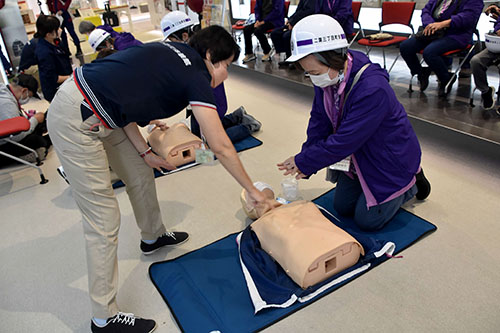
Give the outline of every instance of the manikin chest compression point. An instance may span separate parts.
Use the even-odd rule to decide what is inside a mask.
[[[364,255],[364,250],[358,241],[327,219],[313,203],[304,201],[298,201],[274,209],[266,213],[250,226],[257,236],[263,250],[276,260],[293,281],[305,289],[320,282],[357,263],[360,255]]]
[[[245,213],[250,219],[255,220],[263,215],[268,211],[262,211],[258,207],[254,207],[251,203],[248,194],[248,192],[243,188],[240,197],[241,204],[243,209]],[[275,196],[272,188],[267,184],[259,181],[252,184],[260,191],[269,199],[274,199]]]
[[[195,161],[195,149],[202,149],[202,140],[198,137],[191,133],[187,126],[181,123],[177,123],[170,127],[164,131],[157,129],[152,131],[152,132],[148,137],[148,141],[154,152],[176,167]]]

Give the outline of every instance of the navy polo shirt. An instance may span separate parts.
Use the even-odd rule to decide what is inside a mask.
[[[190,104],[194,106],[198,105],[216,109],[214,97],[210,84],[211,78],[205,63],[199,54],[186,44],[167,42],[169,43],[150,43],[124,50],[76,69],[74,73],[77,84],[85,99],[83,108],[89,107],[107,128],[121,128],[132,122],[136,122],[141,126],[147,125],[151,120],[167,118],[177,114]]]

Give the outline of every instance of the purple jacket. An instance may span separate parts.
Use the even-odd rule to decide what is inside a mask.
[[[284,25],[284,0],[272,0],[272,9],[270,13],[266,16],[262,18],[262,10],[263,0],[257,0],[254,9],[256,21],[263,21],[272,23],[276,27],[280,27]]]
[[[443,14],[439,20],[440,21],[444,21],[451,18],[451,24],[445,35],[460,43],[460,47],[464,47],[472,41],[472,36],[484,6],[483,0],[461,0],[459,9],[455,15],[455,10],[459,1],[455,0]],[[429,1],[422,10],[421,15],[422,23],[424,27],[431,23],[435,22],[433,15],[434,10],[439,0],[429,0]]]
[[[496,21],[494,25],[494,32],[498,32],[496,31],[500,30],[500,15],[499,17]]]
[[[317,0],[316,3],[316,14],[325,14],[330,16],[337,20],[342,27],[347,36],[353,33],[353,23],[352,4],[352,0]]]
[[[97,28],[102,29],[110,33],[111,37],[114,38],[114,48],[118,51],[124,50],[133,46],[136,46],[144,44],[143,43],[135,39],[135,38],[131,33],[125,32],[120,33],[115,31],[110,25],[105,24],[105,25],[98,26]]]
[[[364,72],[358,82],[352,89],[346,101],[342,118],[338,131],[334,135],[331,122],[326,113],[323,103],[323,90],[315,86],[315,95],[307,131],[307,138],[300,153],[295,156],[295,162],[300,171],[306,175],[310,175],[353,154],[357,162],[362,177],[378,204],[411,183],[419,168],[421,159],[421,150],[418,140],[408,119],[404,108],[399,102],[389,83],[389,74],[377,64],[371,64]],[[362,52],[350,51],[353,58],[353,65],[345,90],[347,94],[351,87],[354,77],[361,67],[371,62]]]

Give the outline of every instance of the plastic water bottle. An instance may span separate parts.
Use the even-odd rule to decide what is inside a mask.
[[[281,185],[284,198],[289,201],[293,201],[298,199],[299,195],[298,182],[295,178],[289,177],[282,180]]]

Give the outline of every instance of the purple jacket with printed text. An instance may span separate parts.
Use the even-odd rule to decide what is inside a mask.
[[[472,36],[484,6],[483,0],[454,0],[447,10],[443,13],[438,22],[447,20],[451,18],[451,24],[445,35],[460,43],[461,47],[464,47],[472,41]],[[422,25],[425,26],[436,21],[433,17],[433,13],[438,2],[438,0],[430,0],[422,10],[421,15]],[[458,12],[456,9],[459,2],[460,2]]]
[[[333,127],[326,113],[323,102],[323,90],[315,86],[315,95],[307,131],[307,138],[300,153],[295,156],[295,162],[300,171],[306,175],[310,175],[353,154],[356,159],[361,173],[378,204],[409,184],[419,169],[421,158],[421,149],[415,133],[409,121],[405,110],[398,100],[389,83],[389,74],[377,64],[370,64],[351,91],[345,102],[344,112],[337,133],[333,134]],[[370,60],[362,52],[350,51],[353,58],[353,65],[345,90],[347,94],[351,86],[355,75]]]

